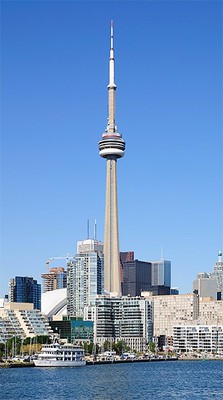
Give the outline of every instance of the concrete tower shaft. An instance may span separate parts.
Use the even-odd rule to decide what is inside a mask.
[[[109,66],[108,102],[108,121],[106,129],[98,145],[99,147],[99,155],[102,157],[107,159],[106,190],[105,220],[104,233],[104,289],[105,293],[115,296],[121,296],[121,283],[120,272],[119,249],[118,216],[117,189],[117,159],[124,156],[125,144],[120,133],[118,133],[115,119],[116,103],[116,90],[114,68],[115,68],[114,53],[114,28],[113,21],[111,21],[111,40]]]

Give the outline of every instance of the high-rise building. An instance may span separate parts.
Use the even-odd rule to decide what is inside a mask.
[[[68,316],[72,316],[78,318],[82,318],[84,307],[95,303],[96,296],[103,293],[104,287],[104,264],[103,247],[102,243],[92,239],[86,239],[88,240],[78,242],[77,248],[79,252],[67,265],[67,310]]]
[[[55,267],[50,269],[49,273],[45,273],[41,274],[42,280],[42,287],[43,293],[54,290],[59,289],[66,288],[67,284],[67,273],[63,267]]]
[[[219,300],[223,300],[223,266],[222,253],[220,250],[218,253],[218,259],[214,267],[214,270],[210,275],[211,278],[216,279],[217,283],[217,299]]]
[[[151,286],[151,262],[141,261],[136,259],[136,260],[124,262],[123,285],[123,295],[128,296],[128,295],[133,296],[140,296],[142,291],[148,291]]]
[[[123,284],[124,268],[124,262],[131,261],[135,260],[134,259],[134,253],[133,251],[130,251],[126,252],[120,252],[120,270],[121,286],[121,291],[123,295]]]
[[[111,294],[117,296],[121,296],[120,262],[119,259],[119,244],[118,221],[117,187],[117,160],[124,156],[125,144],[121,134],[118,132],[115,118],[116,94],[116,86],[114,78],[114,67],[115,63],[114,56],[114,32],[113,21],[111,21],[111,38],[109,66],[108,102],[108,119],[107,126],[98,145],[99,147],[99,155],[104,158],[106,158],[107,169],[106,182],[106,199],[105,214],[104,237],[104,288],[105,294]]]
[[[33,303],[35,309],[41,310],[41,285],[37,283],[37,280],[35,280],[31,277],[27,277],[17,276],[9,281],[9,301],[11,302],[24,303]]]
[[[163,259],[162,257],[159,261],[153,261],[151,262],[152,266],[151,273],[151,284],[154,286],[165,286],[170,288],[171,286],[171,262]]]
[[[79,241],[77,243],[77,254],[86,253],[93,251],[103,253],[103,242],[95,240],[96,239],[85,239],[87,240]]]
[[[193,282],[193,292],[198,294],[201,297],[211,297],[216,300],[217,298],[217,283],[216,279],[210,277],[210,274],[208,274],[204,272],[198,274],[196,279]]]

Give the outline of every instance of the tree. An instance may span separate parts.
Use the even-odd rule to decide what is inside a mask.
[[[5,344],[4,343],[0,343],[0,358],[1,360],[5,352]]]
[[[149,344],[149,348],[150,352],[155,353],[155,343],[154,342],[150,342]]]
[[[111,343],[107,340],[103,343],[104,351],[110,351],[111,347]]]

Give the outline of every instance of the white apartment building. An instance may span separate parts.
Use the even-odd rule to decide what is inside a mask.
[[[95,306],[85,308],[84,320],[92,320],[94,323],[94,343],[99,345],[102,349],[105,341],[118,343],[118,341],[122,341],[133,350],[139,351],[140,352],[148,349],[148,344],[152,339],[152,307],[151,300],[138,297],[133,297],[109,298],[105,296],[98,296]]]
[[[4,307],[0,308],[0,342],[6,342],[10,337],[16,336],[21,338],[50,335],[53,334],[47,319],[42,314],[39,310],[34,309],[32,303],[16,303],[10,302],[4,304]]]
[[[181,351],[185,352],[192,351],[208,352],[220,354],[223,354],[223,325],[189,325],[185,326],[173,326],[173,346],[176,351]]]

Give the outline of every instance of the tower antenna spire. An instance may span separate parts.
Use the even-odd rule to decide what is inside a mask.
[[[106,131],[110,133],[116,132],[117,129],[115,121],[116,103],[115,92],[116,88],[115,81],[115,68],[114,47],[114,24],[113,20],[111,20],[110,33],[110,47],[109,68],[109,74],[108,95],[108,122],[107,126]]]
[[[114,49],[114,22],[115,21],[111,20],[111,49]]]

